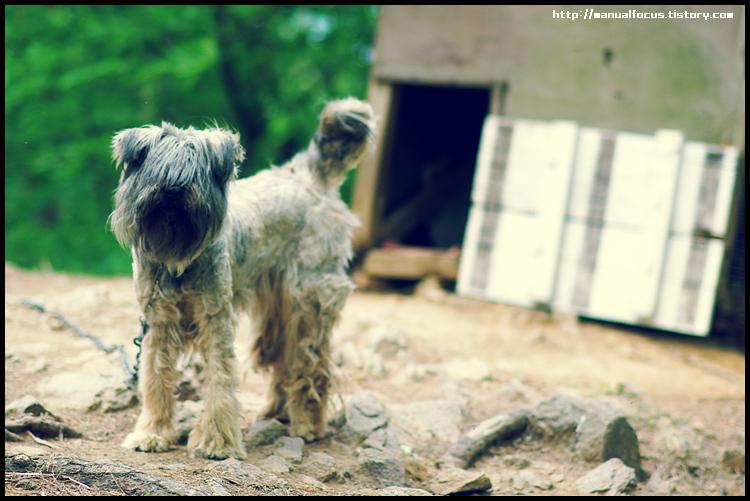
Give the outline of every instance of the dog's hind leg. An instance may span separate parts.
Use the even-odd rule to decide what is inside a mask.
[[[326,410],[332,379],[330,364],[330,343],[332,331],[346,300],[354,287],[346,276],[333,275],[313,276],[300,285],[300,294],[296,296],[297,304],[294,314],[300,316],[295,330],[287,334],[296,341],[287,349],[284,388],[287,399],[286,408],[290,423],[291,434],[303,437],[307,441],[324,438],[326,434]]]

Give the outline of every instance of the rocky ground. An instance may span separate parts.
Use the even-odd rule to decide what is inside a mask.
[[[265,376],[247,370],[240,394],[248,459],[217,461],[190,458],[183,443],[167,453],[139,453],[122,450],[118,445],[133,427],[138,411],[137,399],[125,383],[128,377],[119,352],[104,353],[93,339],[76,335],[65,321],[99,338],[104,346],[123,344],[130,365],[135,359],[139,313],[130,281],[22,271],[6,264],[6,394],[6,494],[210,494],[444,494],[462,492],[501,494],[745,494],[745,355],[699,339],[627,329],[458,297],[429,280],[408,292],[354,291],[334,336],[339,398],[331,412],[331,436],[311,444],[287,435],[281,423],[256,419],[265,395]],[[180,393],[178,429],[184,438],[202,407],[198,392],[200,360],[191,360]],[[20,303],[26,297],[60,313],[60,318]],[[238,354],[247,353],[247,339],[238,335]]]

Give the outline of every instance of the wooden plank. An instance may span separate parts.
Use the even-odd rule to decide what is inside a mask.
[[[654,139],[654,148],[650,158],[651,162],[650,169],[644,181],[648,187],[648,195],[642,198],[644,210],[642,229],[643,241],[648,243],[644,246],[642,257],[643,261],[638,276],[642,288],[635,302],[634,312],[638,323],[650,323],[656,315],[658,305],[670,225],[675,203],[677,181],[679,174],[681,152],[684,141],[683,135],[679,130],[657,130]]]
[[[531,293],[535,303],[552,304],[561,249],[565,218],[565,211],[570,195],[570,186],[574,164],[578,128],[577,124],[567,121],[557,121],[550,124],[546,155],[543,174],[540,178],[538,211],[539,225],[535,241],[536,262],[532,267]]]
[[[590,263],[590,270],[582,270],[581,261],[595,260],[596,247],[590,249],[592,236],[587,234],[595,221],[589,221],[589,216],[600,217],[590,212],[597,207],[592,207],[592,195],[607,189],[607,186],[602,186],[607,180],[601,178],[597,181],[597,169],[601,161],[602,143],[605,139],[610,140],[610,135],[599,129],[580,127],[575,155],[566,220],[563,232],[553,306],[562,311],[576,311],[574,306],[577,301],[587,303],[588,299],[576,299],[582,296],[588,298],[589,293],[581,289],[590,287],[595,262]]]
[[[701,336],[708,334],[713,313],[739,153],[737,148],[685,141],[680,130],[660,130],[654,135],[619,133],[558,123],[488,117],[485,123],[459,270],[457,290],[460,294],[525,306],[549,304],[556,309],[623,323],[646,325]],[[552,165],[565,166],[558,171]]]
[[[366,248],[373,244],[376,236],[380,215],[380,209],[378,205],[377,196],[381,188],[382,167],[386,138],[390,135],[385,132],[385,125],[396,122],[389,115],[392,108],[393,90],[392,85],[379,83],[371,79],[368,91],[368,98],[376,115],[376,136],[374,148],[362,161],[357,170],[351,201],[352,210],[359,218],[361,226],[354,231],[353,246],[357,249]]]
[[[471,209],[464,242],[461,269],[457,286],[459,293],[527,306],[551,302],[563,227],[564,210],[567,204],[578,126],[571,122],[545,122],[509,119],[490,116],[485,121],[472,196],[474,204]]]
[[[723,147],[704,143],[686,142],[683,148],[681,169],[677,187],[677,197],[664,268],[663,290],[655,322],[657,326],[705,337],[709,332],[725,245],[723,238],[726,234],[739,151],[734,147]]]
[[[472,189],[472,202],[477,203],[482,203],[486,202],[488,191],[492,185],[494,189],[498,189],[490,179],[493,168],[493,163],[495,159],[495,151],[500,127],[505,123],[511,125],[510,121],[504,122],[501,117],[494,115],[488,115],[485,119],[480,140],[480,144]]]
[[[683,140],[680,132],[664,130],[654,136],[625,133],[617,134],[600,247],[591,287],[590,301],[582,312],[595,317],[637,324],[651,321],[655,315],[662,268],[675,191],[680,151]]]
[[[445,251],[426,248],[406,247],[396,247],[394,248],[375,248],[367,252],[363,265],[363,271],[368,275],[385,278],[418,279],[428,275],[433,274],[445,279],[456,280],[458,275],[459,257],[459,252],[449,250]]]

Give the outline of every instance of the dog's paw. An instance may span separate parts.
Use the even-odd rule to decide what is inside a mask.
[[[194,457],[219,460],[229,458],[241,460],[247,456],[241,438],[238,444],[231,443],[224,436],[211,436],[205,433],[201,433],[194,429],[189,436],[188,444],[188,448],[191,452],[191,456]]]
[[[316,428],[309,424],[303,424],[305,423],[294,426],[290,426],[290,436],[295,436],[303,438],[306,443],[310,443],[327,438],[333,434],[332,430],[325,426]]]
[[[145,431],[135,431],[127,436],[121,446],[126,449],[147,452],[164,452],[169,450],[170,446],[176,442],[177,438],[174,432],[163,434],[150,433]]]

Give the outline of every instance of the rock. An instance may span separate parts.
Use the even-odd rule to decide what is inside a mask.
[[[304,439],[300,437],[279,437],[275,443],[276,447],[274,451],[275,455],[282,457],[294,463],[301,463],[303,454]]]
[[[665,449],[669,455],[682,460],[687,460],[695,453],[700,450],[700,441],[696,432],[690,428],[682,427],[673,424],[659,431],[654,440],[655,442],[661,448]]]
[[[225,482],[221,478],[215,477],[210,477],[206,482],[206,486],[210,494],[214,496],[232,496],[232,492],[228,489]]]
[[[339,366],[344,366],[362,370],[364,367],[364,359],[358,347],[352,341],[348,341],[341,345],[335,354],[334,358]]]
[[[533,487],[543,490],[548,490],[552,489],[552,482],[547,478],[542,478],[534,472],[528,469],[524,469],[513,476],[513,484],[515,488],[517,483],[522,483],[526,486]]]
[[[193,430],[197,418],[203,413],[205,406],[204,402],[185,401],[176,403],[175,410],[174,423],[178,438],[178,443],[182,445],[186,445],[191,431]]]
[[[367,438],[362,445],[364,448],[368,447],[380,450],[387,451],[400,452],[401,450],[400,443],[395,433],[388,426],[374,431]]]
[[[401,350],[406,349],[407,345],[407,339],[403,331],[397,326],[389,323],[378,316],[373,316],[364,322],[366,330],[365,338],[372,351],[386,358],[392,357]]]
[[[493,367],[488,363],[476,357],[468,359],[455,359],[442,365],[442,369],[446,376],[457,381],[469,381],[480,382],[486,380],[491,380],[493,377]]]
[[[64,437],[65,438],[79,438],[84,437],[82,433],[68,426],[49,415],[34,416],[29,414],[23,414],[17,417],[7,418],[5,421],[6,437],[10,431],[13,442],[23,433],[29,431],[37,437],[52,438]]]
[[[276,486],[281,480],[274,474],[265,471],[259,467],[249,463],[232,458],[230,458],[214,464],[210,467],[221,472],[221,475],[228,474],[232,477],[238,479],[247,484],[257,484],[267,486]]]
[[[518,455],[514,454],[508,454],[502,458],[502,462],[504,466],[520,470],[527,468],[531,463],[529,460]]]
[[[286,459],[282,457],[275,455],[271,455],[262,460],[259,464],[263,471],[271,474],[278,475],[282,475],[286,474],[290,472],[290,466]]]
[[[49,456],[52,452],[48,449],[44,449],[39,447],[20,445],[12,448],[12,454],[25,455],[31,457],[38,457]]]
[[[421,381],[436,374],[436,369],[440,365],[432,364],[416,364],[413,362],[408,362],[404,368],[396,373],[391,379],[392,382],[397,385],[402,385],[409,384],[414,381]]]
[[[125,385],[115,386],[106,388],[96,396],[95,403],[89,409],[90,412],[100,407],[104,413],[108,413],[117,412],[135,407],[139,404],[139,398],[135,388]]]
[[[31,374],[40,373],[44,371],[50,367],[49,361],[43,356],[39,356],[29,361],[25,368],[23,370],[24,373]]]
[[[81,371],[79,372],[64,372],[51,375],[37,384],[36,389],[50,407],[57,409],[72,409],[82,411],[86,411],[97,404],[97,395],[112,385],[114,379],[93,371]]]
[[[409,477],[420,482],[427,482],[435,476],[436,476],[437,472],[429,463],[429,461],[425,458],[405,455],[403,458],[403,462],[406,473]]]
[[[346,442],[356,445],[364,440],[374,431],[387,425],[387,419],[383,405],[374,395],[371,391],[365,390],[354,394],[347,404],[348,418],[340,433],[341,438]]]
[[[723,468],[730,473],[734,473],[745,474],[745,454],[736,449],[725,449],[720,452],[720,460]]]
[[[350,340],[342,345],[333,355],[333,359],[338,366],[343,367],[348,367],[360,370],[365,370],[367,373],[375,375],[382,375],[385,371],[382,354],[376,352],[368,347],[355,345]]]
[[[300,474],[295,478],[300,482],[307,486],[322,490],[323,491],[328,491],[327,487],[320,481],[314,478],[304,474]]]
[[[492,488],[491,482],[483,472],[477,471],[469,471],[456,468],[448,468],[450,469],[441,470],[431,483],[429,488],[435,493],[441,495],[446,495],[479,491],[486,491]]]
[[[39,488],[39,486],[37,483],[30,479],[20,479],[22,480],[15,482],[15,487],[24,490],[35,490]]]
[[[311,454],[303,469],[306,474],[321,482],[327,482],[333,479],[337,476],[337,471],[335,467],[335,461],[333,457],[326,453],[322,452],[316,452]]]
[[[5,418],[18,417],[22,415],[42,416],[43,414],[47,414],[55,420],[58,421],[62,421],[61,419],[50,412],[34,397],[30,395],[26,395],[14,401],[5,406]]]
[[[459,424],[464,420],[462,407],[458,402],[450,400],[435,400],[431,401],[414,402],[406,404],[396,404],[388,406],[392,416],[394,425],[401,429],[405,430],[408,435],[426,439],[436,439],[449,442],[453,442],[459,438],[460,434]]]
[[[628,466],[636,470],[640,476],[641,464],[637,435],[624,415],[607,404],[593,398],[582,398],[570,396],[556,395],[541,402],[531,410],[531,431],[548,439],[565,444],[577,455],[590,462],[603,462],[613,458],[619,458]]]
[[[627,466],[618,458],[612,458],[577,480],[576,485],[579,491],[583,493],[605,493],[609,495],[621,495],[636,487],[637,483],[637,477],[634,469]]]
[[[660,472],[658,470],[652,474],[647,483],[645,492],[658,496],[664,496],[673,494],[675,490],[670,481],[663,479]]]
[[[288,432],[286,427],[278,420],[272,419],[261,418],[254,423],[249,430],[245,433],[244,440],[248,447],[254,447],[272,444],[281,437],[286,436]]]
[[[388,496],[386,497],[397,496],[432,496],[431,493],[421,489],[396,486],[392,486],[382,489],[373,489],[369,488],[357,489],[349,494],[355,496],[379,497]]]
[[[368,448],[361,451],[358,457],[358,463],[360,471],[368,475],[375,483],[377,487],[398,486],[405,486],[405,469],[401,459],[400,454]]]
[[[44,473],[53,472],[61,478],[67,478],[80,484],[84,484],[95,489],[110,489],[126,495],[155,496],[173,495],[180,496],[206,496],[207,492],[190,485],[170,479],[149,474],[132,468],[128,466],[116,464],[108,460],[102,460],[93,462],[71,457],[63,457],[56,454],[50,457],[34,458],[20,454],[6,454],[5,463],[6,472],[35,472]]]

